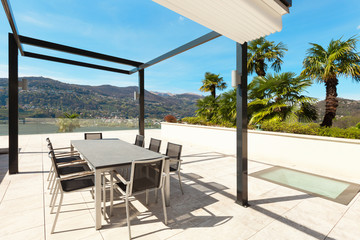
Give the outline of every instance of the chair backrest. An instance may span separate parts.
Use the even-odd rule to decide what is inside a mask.
[[[51,142],[47,144],[47,148],[48,146],[49,151],[53,151],[53,147]]]
[[[159,188],[161,187],[162,181],[161,182],[164,165],[164,158],[157,159],[151,160],[146,161],[142,160],[132,162],[131,172],[130,179],[130,190],[129,195],[147,190]]]
[[[102,139],[102,133],[84,133],[84,139],[87,140],[95,140]]]
[[[142,147],[144,147],[144,136],[140,135],[136,135],[135,144],[136,145]]]
[[[170,158],[170,160],[173,159],[180,160],[182,148],[182,145],[176,144],[170,142],[169,141],[167,145],[166,154],[164,154]],[[174,164],[170,164],[171,170],[175,171],[178,170],[180,162],[181,161],[178,161]]]
[[[53,150],[53,146],[49,138],[46,138],[47,146],[50,152],[51,151]]]
[[[156,152],[159,152],[160,150],[161,142],[162,141],[157,139],[151,138],[149,146],[149,150]]]
[[[47,146],[49,149],[50,150],[54,149],[53,148],[52,144],[49,138],[46,138]]]
[[[56,163],[56,159],[55,154],[53,150],[52,149],[49,153],[49,156],[51,160],[53,166],[55,170],[55,176],[58,177],[60,176],[59,170],[57,165]]]

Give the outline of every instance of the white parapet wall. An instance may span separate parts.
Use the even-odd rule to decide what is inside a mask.
[[[248,159],[273,165],[277,165],[296,169],[321,175],[353,182],[360,183],[360,140],[325,137],[297,134],[292,134],[262,131],[248,130]],[[236,155],[236,129],[228,128],[203,126],[186,124],[161,123],[161,134],[163,139],[183,144],[185,148],[198,145],[207,147],[211,150],[232,155]]]

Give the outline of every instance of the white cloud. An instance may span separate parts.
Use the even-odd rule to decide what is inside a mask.
[[[38,27],[41,27],[50,28],[51,26],[52,25],[47,22],[40,20],[38,19],[40,18],[36,18],[28,15],[20,15],[20,20],[27,23],[34,25]]]
[[[360,30],[360,25],[356,27],[358,28],[356,29]]]

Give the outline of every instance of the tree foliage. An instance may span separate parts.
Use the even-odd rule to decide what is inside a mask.
[[[310,79],[303,76],[296,76],[295,73],[289,72],[278,74],[268,74],[264,77],[259,76],[254,78],[248,87],[248,96],[249,102],[248,104],[249,124],[255,124],[265,120],[273,121],[306,122],[316,120],[317,116],[316,110],[314,104],[316,100],[315,98],[309,97],[302,94],[312,83]]]
[[[339,40],[331,40],[327,48],[323,48],[320,44],[310,43],[312,47],[307,50],[307,55],[303,62],[303,68],[302,75],[307,76],[314,80],[321,83],[325,83],[326,89],[326,100],[325,115],[321,126],[325,126],[329,127],[332,126],[332,121],[336,115],[336,110],[338,106],[337,93],[338,78],[342,76],[354,79],[356,81],[360,81],[360,57],[358,52],[356,52],[356,45],[358,41],[357,37],[352,37],[347,40],[337,39]]]
[[[200,91],[205,92],[211,92],[211,95],[214,97],[212,98],[216,98],[216,89],[222,90],[226,88],[227,86],[223,79],[219,74],[215,74],[208,72],[206,72],[205,75],[205,79],[202,80],[203,85],[200,87]]]
[[[303,95],[303,91],[313,83],[310,79],[303,76],[294,76],[296,74],[289,72],[278,74],[268,74],[264,77],[255,77],[248,87],[249,91],[248,96],[249,101],[248,106],[249,124],[255,124],[266,121],[308,122],[316,120],[317,114],[315,106],[313,104],[316,99]],[[199,100],[197,105],[198,109],[196,112],[198,117],[214,124],[223,126],[225,125],[236,126],[236,88],[220,95],[216,99],[211,95]],[[195,120],[198,122],[202,122],[202,120]]]
[[[268,69],[268,64],[272,64],[270,66],[275,72],[279,72],[281,69],[281,65],[283,62],[282,58],[283,58],[285,53],[287,49],[286,45],[281,42],[277,43],[276,45],[274,41],[268,41],[265,37],[261,37],[261,38],[251,41],[248,46],[248,50],[247,63],[248,73],[250,74],[254,72],[259,76],[265,76]]]

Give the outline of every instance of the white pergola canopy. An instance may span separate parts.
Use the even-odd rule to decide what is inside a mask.
[[[219,33],[241,44],[273,33],[282,29],[282,15],[289,13],[289,9],[279,0],[152,0],[155,2],[214,31]]]

